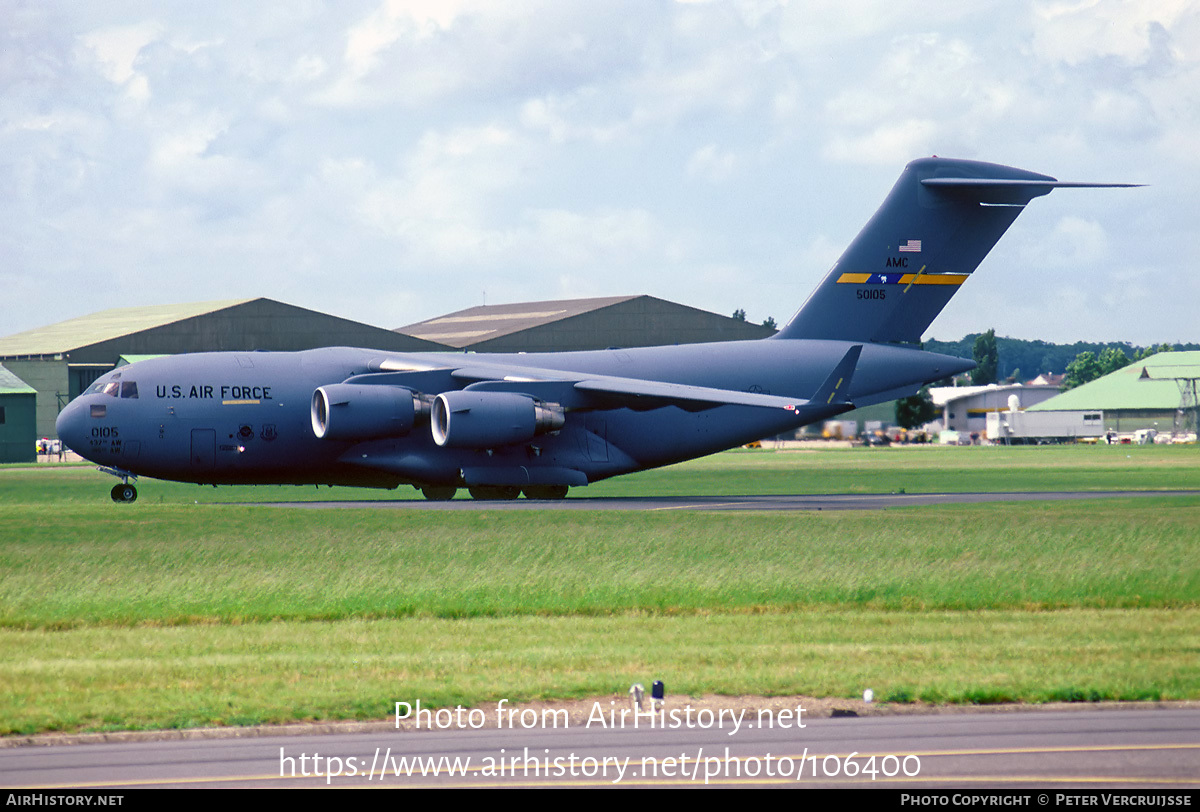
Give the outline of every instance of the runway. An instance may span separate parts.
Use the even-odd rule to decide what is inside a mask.
[[[741,719],[692,717],[694,725],[667,726],[534,725],[524,729],[397,730],[384,722],[365,732],[324,735],[297,734],[297,729],[221,738],[0,749],[0,784],[6,788],[75,789],[118,794],[122,788],[375,787],[430,786],[484,788],[547,786],[570,787],[767,786],[816,787],[871,786],[922,792],[953,788],[980,791],[994,787],[1007,794],[1030,788],[1053,792],[1134,789],[1143,794],[1163,795],[1182,788],[1188,796],[1200,786],[1200,710],[1184,708],[1086,709],[808,719],[802,716],[765,718],[752,712]]]
[[[691,511],[767,511],[878,510],[935,505],[1004,502],[1058,501],[1175,496],[1200,497],[1200,490],[1174,490],[1170,491],[1085,491],[978,493],[789,495],[703,496],[665,497],[599,497],[573,496],[560,500],[531,500],[525,499],[484,501],[462,498],[441,502],[416,499],[342,501],[299,501],[239,504],[312,509],[353,508],[415,510],[517,510]]]

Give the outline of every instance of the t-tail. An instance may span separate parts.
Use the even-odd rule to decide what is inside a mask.
[[[1138,184],[1060,182],[1048,176],[996,164],[933,157],[910,162],[886,199],[799,311],[775,338],[788,339],[830,339],[879,343],[919,341],[927,328],[1030,201],[1061,187],[1118,187]]]

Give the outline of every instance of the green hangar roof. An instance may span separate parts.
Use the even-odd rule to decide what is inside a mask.
[[[36,390],[26,384],[19,378],[11,372],[0,365],[0,394],[36,394]]]
[[[59,355],[80,347],[98,343],[246,303],[250,299],[238,299],[180,304],[110,309],[23,332],[0,339],[0,357],[21,357]]]
[[[338,344],[402,351],[426,351],[447,349],[436,343],[400,335],[391,331],[263,298],[110,309],[0,339],[0,359],[66,358],[74,362],[95,361],[113,363],[119,355],[231,350],[296,350]]]
[[[1181,397],[1175,378],[1200,378],[1200,351],[1159,353],[1137,362],[1029,408],[1028,411],[1125,410],[1174,410],[1180,407]]]

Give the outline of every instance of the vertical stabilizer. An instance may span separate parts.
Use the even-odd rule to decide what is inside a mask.
[[[1032,199],[1059,187],[1126,186],[1133,184],[1064,183],[1045,175],[990,163],[928,157],[910,162],[882,205],[795,316],[775,338],[792,339],[830,339],[881,343],[919,341],[924,331]]]

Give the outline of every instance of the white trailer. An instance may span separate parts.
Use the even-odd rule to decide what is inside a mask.
[[[1008,444],[1073,442],[1083,438],[1098,439],[1104,436],[1103,412],[1099,411],[1005,411],[988,413],[987,418],[987,437],[993,442]]]

